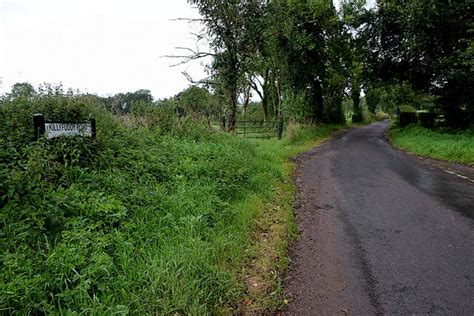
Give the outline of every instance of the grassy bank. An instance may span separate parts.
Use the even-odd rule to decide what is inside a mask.
[[[295,224],[293,211],[295,187],[291,177],[296,166],[289,158],[293,157],[316,146],[330,137],[333,131],[344,128],[346,126],[328,125],[311,126],[291,125],[285,131],[283,141],[269,140],[257,140],[251,141],[261,153],[265,153],[268,157],[282,173],[283,178],[271,183],[273,194],[271,198],[266,200],[258,199],[258,206],[259,214],[255,222],[255,227],[251,235],[245,254],[248,261],[242,267],[238,274],[245,287],[240,299],[239,312],[248,313],[258,313],[272,312],[281,308],[285,303],[283,296],[282,278],[286,272],[288,261],[287,252],[289,243],[297,236],[297,228]]]
[[[443,132],[412,125],[402,129],[396,128],[390,129],[389,133],[393,143],[402,148],[419,155],[431,158],[446,160],[452,162],[460,163],[474,166],[474,135],[472,131],[453,133]]]
[[[277,276],[284,268],[286,243],[293,232],[291,206],[294,189],[289,179],[293,167],[286,159],[330,134],[334,127],[292,127],[283,140],[247,140],[209,131],[205,125],[189,121],[179,122],[171,115],[157,111],[148,114],[145,126],[125,124],[88,99],[50,92],[32,100],[4,101],[0,107],[0,173],[2,181],[0,187],[0,308],[2,313],[17,314],[33,313],[146,314],[194,314],[217,313],[250,306],[257,309],[278,305],[279,280]],[[98,133],[96,140],[78,138],[32,141],[31,115],[39,112],[51,120],[80,121],[92,116],[97,119]],[[252,285],[263,283],[254,291]]]

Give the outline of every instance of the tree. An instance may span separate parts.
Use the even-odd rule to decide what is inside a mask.
[[[184,107],[187,112],[194,113],[202,115],[206,117],[209,125],[211,124],[211,117],[219,117],[219,110],[218,103],[214,95],[213,95],[206,89],[193,85],[181,92],[176,96],[180,106]]]
[[[209,104],[210,95],[208,91],[204,89],[197,86],[193,85],[178,94],[177,97],[180,103],[180,105],[184,107],[187,111],[192,112],[201,113],[205,113],[207,105]]]
[[[22,97],[25,98],[29,98],[33,97],[36,93],[35,89],[33,87],[30,83],[26,82],[22,82],[24,83],[15,83],[12,87],[12,89],[9,95],[10,98],[18,98]]]
[[[106,108],[116,114],[127,114],[131,112],[133,108],[134,104],[139,104],[137,103],[146,104],[153,104],[153,97],[150,91],[145,89],[141,89],[134,92],[123,93],[119,93],[110,98],[107,99],[106,104]]]
[[[275,33],[279,31],[282,23],[278,19],[280,15],[273,2],[259,1],[255,1],[253,10],[255,17],[251,20],[249,28],[254,32],[248,32],[247,37],[250,53],[245,61],[245,68],[246,74],[245,79],[249,87],[260,97],[264,122],[268,121],[270,115],[275,117],[278,121],[280,114],[280,103],[281,95],[278,94],[280,79],[280,70],[278,57],[278,53],[274,45],[274,39]]]
[[[330,115],[328,116],[324,113],[339,112],[339,109],[326,111],[324,107],[342,107],[342,102],[339,97],[343,92],[345,84],[345,78],[340,81],[343,76],[344,78],[347,65],[345,54],[346,46],[344,39],[342,25],[331,0],[317,1],[296,0],[292,1],[276,1],[280,16],[284,15],[284,22],[280,30],[276,35],[276,46],[282,59],[282,66],[281,70],[283,81],[284,89],[299,102],[305,98],[305,102],[311,109],[306,118],[314,122],[325,120],[331,120],[336,116]]]
[[[350,91],[350,96],[353,102],[353,107],[354,113],[352,118],[353,122],[360,122],[363,120],[362,113],[362,109],[360,105],[361,97],[361,92],[363,81],[364,66],[363,61],[363,45],[365,40],[362,35],[366,20],[367,13],[365,8],[366,4],[366,0],[345,0],[341,2],[342,7],[341,11],[345,29],[349,42],[349,56],[350,62],[348,75]]]
[[[208,39],[212,49],[211,53],[194,52],[188,49],[193,55],[186,60],[208,56],[214,56],[210,67],[211,83],[216,94],[228,104],[229,129],[234,130],[238,94],[243,96],[244,113],[249,100],[250,93],[249,87],[260,97],[263,116],[266,122],[273,114],[278,120],[282,115],[282,100],[285,99],[285,114],[305,121],[318,122],[343,122],[342,105],[344,94],[348,91],[353,100],[357,114],[361,112],[360,98],[365,79],[366,65],[363,52],[366,47],[364,36],[370,33],[365,31],[374,12],[366,9],[364,0],[343,0],[342,16],[338,14],[331,0],[273,0],[269,1],[245,0],[222,1],[214,0],[196,0],[188,2],[197,6],[206,27],[205,35]]]
[[[140,101],[143,102],[148,103],[152,103],[153,101],[153,97],[150,91],[146,89],[141,89],[134,92],[127,93],[126,96],[127,102],[131,103]]]
[[[250,28],[253,19],[258,17],[255,11],[257,1],[248,1],[232,0],[228,1],[212,0],[188,0],[188,2],[196,6],[201,14],[203,23],[205,24],[210,45],[214,52],[206,55],[214,55],[214,60],[212,66],[214,75],[219,76],[219,82],[227,100],[229,110],[228,123],[228,128],[231,132],[235,129],[239,81],[243,73],[243,63],[249,53],[247,37],[248,32],[253,32]],[[200,57],[204,54],[196,53],[194,57]]]
[[[473,105],[474,95],[473,89],[472,44],[472,33],[473,29],[472,14],[472,5],[467,1],[455,1],[433,0],[420,1],[414,0],[403,1],[393,0],[379,0],[378,9],[374,12],[372,20],[366,33],[367,45],[365,50],[367,62],[371,67],[370,75],[372,82],[409,82],[412,88],[416,93],[421,92],[435,96],[438,108],[445,114],[449,126],[468,126],[474,119]]]
[[[380,99],[380,92],[382,92],[374,87],[376,86],[368,86],[367,90],[366,91],[366,101],[368,109],[371,113],[375,113],[379,105]]]

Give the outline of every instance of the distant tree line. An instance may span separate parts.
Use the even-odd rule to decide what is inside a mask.
[[[154,99],[150,91],[145,89],[141,89],[134,92],[118,93],[111,96],[101,96],[72,90],[64,91],[62,85],[43,84],[36,88],[28,82],[21,82],[13,85],[11,91],[2,97],[3,100],[9,101],[20,99],[33,102],[35,98],[39,98],[45,95],[53,95],[70,96],[75,98],[86,99],[118,116],[134,115],[139,116],[145,116],[155,109],[164,110],[175,113],[177,109],[182,109],[184,114],[193,115],[206,118],[210,125],[211,120],[215,120],[222,116],[224,112],[222,104],[217,96],[205,88],[194,85],[190,86],[173,97],[157,100]]]
[[[131,112],[134,106],[136,106],[140,103],[144,103],[149,104],[153,103],[153,96],[149,90],[142,89],[134,92],[123,93],[119,93],[113,96],[106,97],[102,97],[90,94],[86,94],[87,96],[95,98],[100,103],[108,110],[116,114],[126,114]],[[20,82],[13,85],[10,93],[5,96],[9,99],[26,98],[32,98],[42,91],[36,91],[39,90],[50,90],[51,94],[55,92],[52,90],[57,90],[57,92],[62,94],[64,92],[62,85],[52,85],[48,84],[40,85],[36,90],[29,82]],[[67,92],[71,95],[75,93],[71,89]]]

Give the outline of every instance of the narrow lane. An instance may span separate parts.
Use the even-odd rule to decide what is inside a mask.
[[[287,314],[445,314],[474,315],[474,183],[457,177],[393,148],[384,138],[384,132],[388,125],[388,121],[353,130],[315,150],[310,158],[305,160],[299,168],[297,180],[299,195],[296,211],[301,235],[293,250],[293,264],[286,283],[286,291],[291,300]]]

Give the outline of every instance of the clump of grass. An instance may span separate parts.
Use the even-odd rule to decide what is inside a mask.
[[[297,235],[297,230],[294,218],[293,207],[295,188],[291,178],[296,165],[288,159],[314,147],[330,137],[333,131],[348,127],[343,125],[306,125],[293,123],[289,125],[285,131],[283,141],[269,140],[256,140],[252,141],[260,155],[282,172],[283,177],[272,183],[273,192],[270,200],[254,199],[252,205],[258,209],[260,214],[256,220],[256,227],[252,232],[251,239],[247,246],[245,253],[249,261],[240,269],[239,278],[245,284],[245,289],[241,296],[241,303],[238,309],[239,313],[261,314],[281,309],[285,304],[283,293],[282,281],[289,263],[287,255],[288,245]]]
[[[309,142],[329,137],[334,130],[340,129],[346,127],[342,125],[331,125],[327,124],[311,125],[307,125],[296,123],[290,123],[285,129],[283,142],[288,146],[295,146],[307,144]]]
[[[389,133],[394,144],[416,154],[436,159],[440,159],[474,166],[474,135],[472,131],[454,132],[432,130],[415,125],[411,125],[405,128],[392,128]]]

